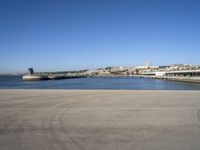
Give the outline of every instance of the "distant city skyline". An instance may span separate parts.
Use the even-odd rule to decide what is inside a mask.
[[[170,0],[166,1],[158,0],[101,0],[97,1],[91,0],[67,0],[47,1],[43,0],[39,1],[32,0],[26,1],[25,0],[11,1],[1,0],[0,5],[0,72],[26,72],[28,67],[32,67],[38,71],[57,71],[70,70],[93,69],[110,66],[138,66],[143,65],[148,61],[157,66],[161,65],[182,64],[200,64],[200,43],[200,22],[199,18],[200,14],[200,1],[196,0]]]

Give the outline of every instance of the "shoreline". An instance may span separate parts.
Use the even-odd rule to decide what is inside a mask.
[[[165,80],[178,82],[193,83],[200,84],[200,77],[180,77],[166,76],[154,76],[140,75],[136,75],[133,77],[144,78],[157,79],[161,80]]]
[[[55,75],[44,76],[40,75],[27,75],[23,76],[21,75],[17,75],[18,76],[21,76],[24,81],[32,81],[53,80],[59,80],[66,79],[83,78],[134,78],[132,77],[139,78],[147,78],[154,79],[165,80],[179,82],[191,83],[200,84],[200,77],[184,77],[168,76],[158,76],[142,75],[128,75],[124,76],[120,75],[112,76],[114,75],[100,76],[71,76]],[[12,75],[13,76],[15,76],[17,76],[16,75]]]

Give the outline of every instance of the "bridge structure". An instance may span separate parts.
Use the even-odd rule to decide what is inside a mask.
[[[194,76],[198,76],[199,78],[200,74],[200,70],[181,70],[177,71],[160,71],[148,72],[144,72],[140,74],[143,75],[154,76],[155,75],[156,77],[157,73],[162,73],[167,76],[189,76],[193,77]]]

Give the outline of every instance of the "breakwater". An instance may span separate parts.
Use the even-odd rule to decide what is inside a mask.
[[[30,81],[41,80],[55,80],[64,79],[79,78],[83,78],[88,76],[82,75],[25,75],[21,78],[24,80]]]
[[[149,78],[163,80],[175,81],[180,82],[197,83],[199,83],[200,85],[200,77],[190,77],[176,76],[154,76],[140,75],[135,75],[136,77],[145,78]]]

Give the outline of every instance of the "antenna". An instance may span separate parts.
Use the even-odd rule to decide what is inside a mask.
[[[145,66],[148,67],[152,66],[151,65],[151,62],[150,61],[146,61],[146,62]]]

